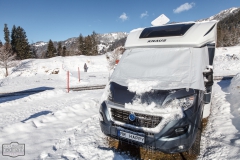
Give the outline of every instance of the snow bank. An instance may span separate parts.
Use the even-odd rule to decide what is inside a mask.
[[[240,46],[235,46],[233,47],[224,47],[216,48],[215,56],[214,61],[214,76],[234,75],[236,75],[239,71],[240,73]]]
[[[239,101],[240,93],[240,73],[238,73],[231,81],[231,83],[229,89],[231,96],[231,102],[233,106],[233,111],[236,115],[240,117],[240,99]],[[239,124],[240,126],[240,121]]]
[[[240,141],[239,137],[240,125],[240,115],[238,111],[240,103],[239,96],[240,95],[238,87],[240,83],[239,82],[240,76],[239,74],[233,78],[232,81],[228,80],[224,80],[215,82],[213,86],[213,92],[211,109],[211,113],[208,119],[208,122],[206,128],[202,133],[201,146],[201,152],[198,158],[202,160],[213,159],[240,159]]]

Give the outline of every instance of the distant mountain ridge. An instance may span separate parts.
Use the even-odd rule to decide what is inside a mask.
[[[219,13],[208,18],[198,20],[195,22],[201,22],[206,21],[217,20],[219,21],[218,26],[218,40],[217,45],[220,46],[231,46],[235,45],[240,44],[240,8],[234,7],[227,9],[220,12]],[[128,33],[124,32],[114,32],[112,33],[98,34],[97,39],[98,43],[99,41],[98,50],[99,54],[102,54],[108,51],[108,50],[112,50],[118,46],[124,44]],[[73,37],[63,41],[59,41],[62,43],[62,46],[66,46],[67,50],[73,55],[77,53],[78,51],[78,37]],[[38,41],[40,42],[33,43],[32,45],[35,49],[37,53],[37,57],[39,57],[40,58],[43,53],[46,52],[48,42]],[[58,42],[54,41],[54,46],[57,47],[57,43]]]
[[[232,14],[233,14],[237,13],[240,9],[240,8],[234,7],[227,9],[220,12],[219,13],[208,18],[197,20],[197,22],[207,21],[216,20],[220,21],[221,20],[231,15]]]
[[[115,32],[111,33],[99,34],[97,36],[97,41],[99,42],[98,49],[99,53],[105,53],[112,44],[118,40],[122,39],[127,37],[128,33],[124,32]],[[66,46],[67,50],[71,52],[73,54],[78,52],[78,37],[73,37],[63,41],[60,41],[62,45],[62,46]],[[37,57],[40,58],[43,56],[41,55],[47,51],[48,42],[38,41],[38,42],[31,44],[33,46],[36,51]],[[55,47],[57,47],[57,41],[53,41]]]

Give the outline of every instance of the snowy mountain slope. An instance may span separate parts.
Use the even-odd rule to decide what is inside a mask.
[[[118,40],[122,38],[125,38],[128,34],[125,32],[113,32],[115,33],[111,33],[99,34],[97,36],[97,41],[99,42],[98,49],[99,53],[105,53],[107,49],[108,49],[111,44]],[[73,51],[77,52],[78,50],[78,39],[77,37],[73,37],[63,41],[60,41],[62,45],[62,46],[66,46],[67,50],[69,51]],[[37,52],[37,57],[41,57],[42,55],[42,53],[46,52],[47,48],[48,42],[44,42],[41,41],[31,44],[36,50]],[[57,48],[57,42],[55,41],[53,41],[55,48]]]
[[[111,33],[99,34],[99,38],[98,36],[100,42],[103,43],[112,43],[117,40],[125,37],[129,34],[125,32],[117,32],[115,33]]]
[[[230,8],[222,11],[217,14],[212,16],[208,18],[197,20],[197,22],[207,21],[216,20],[220,21],[221,20],[229,16],[229,15],[237,13],[240,9],[240,8],[234,7],[232,8]]]

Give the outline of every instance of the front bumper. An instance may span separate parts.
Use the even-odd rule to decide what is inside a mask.
[[[102,132],[106,135],[119,140],[124,141],[130,144],[134,144],[139,146],[148,147],[155,148],[153,149],[159,150],[165,153],[177,153],[181,152],[188,151],[194,142],[195,140],[199,124],[201,121],[201,116],[202,110],[201,106],[194,115],[192,112],[188,116],[187,112],[185,117],[179,120],[172,121],[167,124],[159,133],[151,134],[153,133],[146,133],[142,132],[132,129],[121,126],[116,125],[113,121],[111,121],[107,108],[104,104],[100,109],[100,113],[103,117],[103,121],[100,121],[100,125]],[[124,131],[132,134],[139,135],[139,134],[144,135],[145,139],[145,143],[144,144],[130,140],[121,138],[118,135],[118,130],[124,130]],[[182,126],[188,126],[187,130],[182,134],[178,136],[168,136],[175,130],[173,129],[178,128]]]

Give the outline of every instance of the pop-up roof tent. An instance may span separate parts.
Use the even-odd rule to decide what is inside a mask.
[[[151,88],[155,89],[166,90],[172,89],[191,88],[201,90],[205,90],[203,77],[203,73],[207,66],[212,65],[213,57],[215,55],[209,55],[209,47],[211,44],[215,45],[216,37],[216,27],[217,21],[213,21],[209,22],[195,22],[172,24],[151,27],[132,31],[127,38],[125,45],[126,50],[123,55],[115,70],[111,76],[110,80],[124,86],[128,86],[128,83],[132,80],[139,80],[143,82],[149,82],[153,81],[157,83]]]

